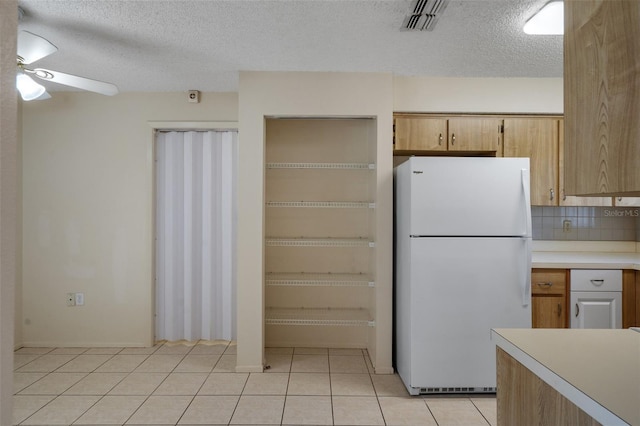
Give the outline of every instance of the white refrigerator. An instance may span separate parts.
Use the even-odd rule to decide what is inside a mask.
[[[474,393],[495,392],[496,381],[495,346],[490,339],[490,329],[495,328],[531,328],[530,287],[531,257],[531,219],[529,173],[529,160],[525,158],[451,157],[413,157],[395,168],[395,280],[394,284],[395,332],[395,360],[398,373],[411,394],[432,393]]]

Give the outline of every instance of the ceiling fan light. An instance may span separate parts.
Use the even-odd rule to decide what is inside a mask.
[[[564,31],[564,5],[563,1],[552,1],[548,3],[528,20],[523,27],[524,32],[531,35],[563,35]]]
[[[16,86],[21,95],[21,96],[24,101],[28,101],[36,99],[45,93],[45,88],[41,85],[34,81],[33,79],[21,72],[18,72],[16,79]]]

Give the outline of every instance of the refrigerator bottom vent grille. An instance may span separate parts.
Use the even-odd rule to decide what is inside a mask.
[[[454,393],[496,393],[496,387],[439,387],[430,387],[428,388],[420,388],[420,394],[440,394],[445,393],[449,394]]]

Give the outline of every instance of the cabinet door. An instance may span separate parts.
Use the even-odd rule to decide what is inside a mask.
[[[449,119],[449,151],[498,152],[499,148],[499,144],[502,136],[501,131],[502,120],[494,118],[474,117],[458,117]]]
[[[532,328],[566,328],[566,322],[565,307],[566,299],[564,295],[544,295],[540,296],[534,295],[532,298]]]
[[[565,188],[565,182],[566,178],[565,173],[565,162],[566,160],[565,155],[564,132],[564,120],[559,120],[559,160],[560,190],[560,206],[612,206],[613,201],[611,197],[596,197],[570,196],[566,195]]]
[[[440,118],[414,117],[397,117],[395,120],[395,138],[394,151],[400,151],[404,150],[411,151],[445,151],[447,148],[447,120]]]
[[[605,329],[622,328],[622,292],[577,292],[571,291],[571,328],[590,328]]]
[[[532,298],[532,326],[535,328],[566,328],[568,323],[567,307],[566,303],[567,297],[567,271],[564,269],[534,269],[532,272],[531,284]]]
[[[558,120],[553,118],[513,118],[504,120],[504,157],[530,157],[531,193],[531,204],[541,206],[554,206],[558,204],[557,198],[558,190]]]
[[[567,156],[567,192],[582,194],[617,193],[640,191],[640,168],[637,163],[640,156],[640,121],[636,119],[640,113],[640,83],[637,59],[640,55],[639,31],[640,27],[640,1],[565,1],[564,60],[564,107],[567,130],[566,152]]]

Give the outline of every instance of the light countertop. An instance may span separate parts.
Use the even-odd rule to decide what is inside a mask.
[[[532,252],[532,268],[564,268],[569,269],[573,268],[578,269],[631,269],[640,270],[640,253],[602,252],[551,252],[553,251],[537,252]]]
[[[631,330],[571,329],[492,329],[492,338],[498,346],[580,408],[603,425],[640,425],[640,333]]]
[[[571,242],[549,241],[534,241],[532,257],[532,268],[592,269],[629,269],[640,270],[640,254],[637,250],[637,244],[627,242],[623,243],[607,242]]]

